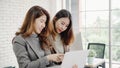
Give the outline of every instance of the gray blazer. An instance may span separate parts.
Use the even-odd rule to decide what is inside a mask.
[[[50,54],[50,51],[44,51],[39,47],[41,46],[36,46],[35,43],[36,45],[34,38],[28,37],[24,39],[21,35],[19,35],[15,37],[12,42],[13,46],[13,49],[17,58],[18,64],[19,64],[19,68],[46,68],[49,64],[50,66],[50,63],[47,59],[46,55]]]

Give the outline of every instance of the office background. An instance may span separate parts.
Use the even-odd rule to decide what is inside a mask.
[[[38,5],[43,7],[43,8],[47,9],[51,16],[51,19],[58,10],[63,8],[68,10],[72,13],[73,19],[73,25],[74,33],[76,34],[80,32],[81,34],[81,41],[84,48],[85,49],[86,49],[89,42],[97,42],[104,43],[107,45],[105,55],[106,63],[108,64],[108,68],[109,68],[109,59],[111,59],[111,67],[114,68],[120,67],[120,26],[120,4],[119,6],[120,1],[118,0],[111,0],[111,19],[111,23],[109,23],[109,15],[110,17],[109,11],[110,13],[109,6],[109,2],[110,0],[0,0],[0,68],[8,66],[14,66],[17,68],[18,68],[18,66],[15,55],[14,55],[11,42],[13,37],[15,36],[15,32],[18,30],[22,23],[25,15],[28,9],[34,5]],[[111,31],[111,35],[110,36],[109,31]],[[111,49],[108,48],[112,47],[111,48]],[[108,27],[111,26],[110,28]],[[110,43],[111,45],[108,44]],[[94,1],[94,5],[93,3]],[[112,41],[109,41],[110,40]],[[113,57],[110,57],[111,56]]]
[[[24,19],[25,15],[29,8],[33,6],[34,5],[39,5],[43,7],[44,8],[49,11],[50,14],[51,12],[51,15],[57,11],[55,10],[58,10],[55,5],[56,5],[56,4],[54,0],[4,0],[0,0],[0,68],[8,66],[14,66],[18,68],[18,67],[15,55],[14,54],[12,48],[12,42],[11,44],[12,39],[15,35],[15,32],[18,30],[22,23]],[[53,1],[54,1],[55,4],[53,4]],[[51,7],[52,6],[54,7]]]

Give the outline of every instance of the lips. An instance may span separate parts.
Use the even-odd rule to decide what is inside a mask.
[[[38,30],[41,32],[41,29]]]
[[[43,28],[39,28],[40,33],[41,32]]]
[[[62,30],[58,29],[59,32],[62,32]]]

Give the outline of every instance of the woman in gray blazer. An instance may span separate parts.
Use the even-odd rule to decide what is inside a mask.
[[[62,61],[61,57],[63,57],[63,54],[51,54],[51,50],[52,46],[51,47],[50,42],[48,38],[47,37],[49,32],[48,28],[49,20],[50,19],[49,14],[46,10],[39,6],[34,6],[30,8],[27,13],[23,23],[19,31],[17,33],[16,31],[16,36],[14,37],[12,42],[13,46],[13,49],[17,58],[18,64],[19,64],[19,68],[45,68],[51,66],[53,61],[56,62],[60,62]]]

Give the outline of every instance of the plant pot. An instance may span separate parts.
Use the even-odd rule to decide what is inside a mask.
[[[93,64],[94,58],[95,57],[88,57],[88,64]]]

